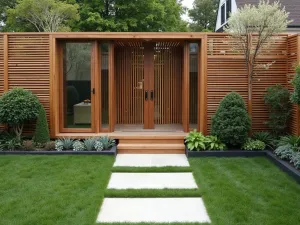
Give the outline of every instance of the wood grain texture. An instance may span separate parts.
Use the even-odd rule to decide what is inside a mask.
[[[31,34],[22,35],[8,34],[8,89],[11,89],[15,87],[21,87],[31,91],[38,96],[46,111],[47,117],[49,121],[50,103],[50,75],[49,39],[49,35],[39,34],[41,35],[29,35]],[[35,128],[34,124],[30,123],[25,125],[24,133],[31,133]]]

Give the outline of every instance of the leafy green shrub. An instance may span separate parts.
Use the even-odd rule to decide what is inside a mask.
[[[73,140],[69,138],[64,138],[56,140],[55,145],[55,149],[58,151],[66,150],[70,150],[74,148],[73,147],[74,140]]]
[[[293,154],[294,153],[293,148],[290,144],[286,144],[286,145],[279,146],[279,147],[275,149],[274,153],[280,158],[286,160],[290,160]]]
[[[12,127],[14,132],[19,140],[21,139],[21,135],[23,130],[24,122],[27,121],[36,119],[39,113],[40,107],[40,103],[36,95],[34,95],[31,91],[25,90],[21,88],[16,88],[4,93],[0,98],[0,123],[7,124]]]
[[[291,163],[296,167],[294,168],[300,169],[300,152],[294,152],[291,158],[290,163]]]
[[[294,90],[291,95],[290,98],[292,103],[299,105],[300,105],[300,66],[297,66],[296,69],[296,74],[292,81],[291,82],[292,86],[293,84]]]
[[[79,102],[79,95],[77,90],[74,86],[70,85],[72,86],[67,86],[67,108],[68,112],[73,112],[73,106]]]
[[[232,146],[239,146],[243,144],[247,140],[250,129],[250,118],[246,109],[244,101],[242,97],[238,94],[234,92],[231,92],[224,97],[219,106],[217,110],[215,115],[212,117],[211,134],[218,137],[224,144]]]
[[[290,136],[285,136],[281,137],[278,143],[278,146],[283,146],[288,144],[292,146],[294,151],[299,151],[300,147],[300,137],[294,136],[292,135],[288,135]]]
[[[48,141],[46,144],[45,142],[44,149],[48,151],[55,150],[55,141]]]
[[[93,151],[94,149],[95,144],[96,140],[95,138],[87,138],[89,139],[85,139],[83,142],[86,150],[89,151]]]
[[[206,148],[206,143],[207,139],[206,138],[201,132],[198,132],[195,130],[190,132],[189,133],[185,138],[185,142],[187,146],[187,148],[191,151],[198,151],[205,150]]]
[[[259,140],[256,140],[248,139],[244,145],[241,147],[245,150],[251,151],[256,150],[264,150],[266,147],[265,143]]]
[[[84,143],[78,140],[74,142],[73,145],[73,151],[84,151],[85,150],[85,146]]]
[[[35,146],[33,142],[34,141],[28,140],[24,140],[22,146],[22,148],[26,151],[31,151],[35,150]]]
[[[103,136],[99,138],[98,141],[102,143],[104,151],[105,150],[107,150],[111,148],[116,144],[114,139],[112,139],[107,136]]]
[[[222,143],[220,139],[218,137],[214,136],[208,136],[206,137],[205,146],[206,146],[205,149],[210,150],[224,150],[226,149],[226,145]]]
[[[50,138],[48,124],[46,116],[46,113],[44,107],[41,105],[38,117],[36,124],[35,132],[33,137],[33,141],[36,143],[43,144],[43,146],[46,142],[50,141]]]
[[[96,151],[102,151],[103,149],[103,145],[100,141],[96,141],[95,144],[94,148],[95,148]]]
[[[288,126],[288,122],[290,118],[291,108],[291,106],[289,90],[281,85],[277,84],[278,85],[272,86],[267,88],[267,92],[264,97],[265,104],[268,106],[269,110],[269,119],[266,123],[271,130],[273,134],[277,136],[285,133]]]

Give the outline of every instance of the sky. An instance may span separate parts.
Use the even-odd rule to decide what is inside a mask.
[[[193,4],[194,0],[182,0],[182,5],[188,8],[189,9],[191,9]],[[187,21],[188,21],[188,16],[187,15],[183,15],[182,18]]]

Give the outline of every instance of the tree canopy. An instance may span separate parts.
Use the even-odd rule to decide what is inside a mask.
[[[74,30],[87,31],[131,31],[135,32],[144,31],[186,31],[186,24],[181,18],[183,10],[181,3],[174,0],[101,0],[103,1],[95,0],[77,0],[77,2],[80,6],[80,22],[73,27]]]
[[[69,4],[63,1],[55,0],[17,0],[16,7],[7,9],[7,19],[6,24],[9,30],[14,31],[29,31],[47,32],[66,31],[70,30],[70,25],[71,21],[76,21],[79,19],[78,10],[78,4]]]
[[[0,0],[0,10],[2,25],[2,30],[11,32],[26,31],[95,31],[112,31],[119,32],[124,31],[133,32],[150,31],[148,32],[161,31],[187,31],[187,23],[181,17],[185,10],[181,3],[181,0]]]
[[[191,20],[190,29],[193,31],[199,32],[204,31],[211,30],[209,31],[214,31],[216,22],[217,12],[217,11],[219,0],[194,0],[193,7],[193,8],[189,10],[189,16]]]

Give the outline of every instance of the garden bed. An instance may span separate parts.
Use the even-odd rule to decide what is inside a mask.
[[[290,163],[279,158],[272,152],[268,150],[260,151],[255,151],[235,150],[215,151],[189,151],[186,147],[186,156],[189,157],[258,157],[262,156],[266,157],[270,160],[282,170],[292,177],[300,184],[300,171],[293,167]]]
[[[6,150],[0,151],[0,155],[117,155],[117,146],[113,146],[110,150],[94,151],[78,151],[68,150],[58,151],[54,150],[50,151],[27,151],[23,150],[11,151]]]

